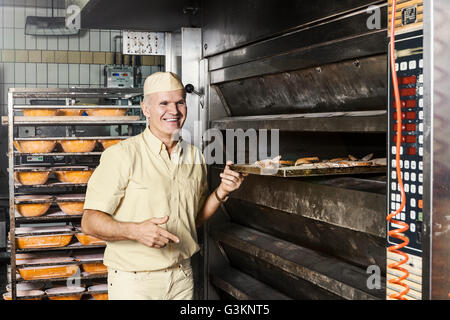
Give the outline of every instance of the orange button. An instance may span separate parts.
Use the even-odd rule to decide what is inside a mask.
[[[423,200],[419,200],[418,202],[418,206],[421,210],[423,207]]]

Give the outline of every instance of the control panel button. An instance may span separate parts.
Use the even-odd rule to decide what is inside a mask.
[[[423,168],[423,161],[419,161],[419,170],[421,170],[422,172]]]
[[[423,59],[420,59],[419,62],[419,68],[423,68]]]
[[[423,132],[423,123],[419,123],[419,131],[422,132]]]
[[[410,161],[408,160],[404,160],[404,167],[405,169],[409,169],[410,167]]]
[[[408,147],[407,150],[407,154],[410,155],[416,155],[416,148],[414,147]]]
[[[416,60],[411,60],[409,63],[409,69],[412,70],[416,69],[417,65]]]
[[[409,184],[405,184],[404,187],[404,191],[408,193],[409,191]]]
[[[393,159],[391,161],[391,166],[392,168],[396,168],[396,161],[397,160]]]
[[[418,193],[421,195],[423,195],[423,186],[421,185],[419,185],[418,189]]]
[[[423,207],[423,200],[419,200],[418,202],[418,206],[421,210]]]
[[[396,191],[397,190],[396,185],[397,187],[397,183],[393,182],[391,184],[391,189],[392,191]]]
[[[403,71],[407,70],[408,65],[407,62],[401,62],[400,65],[400,70]]]
[[[419,144],[423,144],[423,135],[419,135],[419,140],[418,138]]]
[[[405,222],[406,216],[404,212],[401,212],[400,217],[400,218],[403,222],[404,220]]]
[[[416,169],[416,161],[411,161],[411,169],[414,170]]]
[[[400,89],[400,96],[416,96],[416,92],[417,92],[416,88],[402,88],[404,89]]]
[[[415,172],[411,172],[411,181],[415,182],[416,180],[416,173]]]
[[[419,156],[423,156],[423,147],[419,147]]]
[[[395,180],[397,178],[396,171],[392,171],[391,174],[391,179]]]
[[[423,99],[419,99],[419,108],[423,108],[424,102],[423,104]]]
[[[410,193],[415,194],[416,192],[416,185],[412,184],[411,183],[410,189]]]
[[[399,64],[397,63],[395,63],[395,70],[398,71],[399,69]]]
[[[396,201],[400,203],[401,203],[401,195],[400,194],[396,194]]]
[[[404,175],[404,179],[405,181],[409,181],[409,172],[405,172]]]
[[[418,91],[419,95],[423,96],[423,87],[422,86],[418,88]]]
[[[418,178],[419,182],[423,182],[423,174],[421,173],[419,173]]]
[[[416,218],[416,212],[413,210],[411,210],[410,213],[410,218],[411,220],[415,220]]]
[[[410,227],[411,232],[415,232],[416,231],[416,227],[414,223],[412,223],[411,222]]]
[[[415,206],[416,208],[416,199],[412,198],[410,200],[410,207],[414,208]]]

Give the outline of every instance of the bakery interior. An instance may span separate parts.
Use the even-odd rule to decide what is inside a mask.
[[[156,71],[172,71],[180,76],[187,92],[188,117],[183,128],[192,133],[188,139],[203,151],[213,142],[204,136],[205,132],[224,135],[222,151],[208,165],[208,184],[211,192],[219,185],[225,159],[234,161],[233,170],[249,173],[244,183],[198,232],[200,251],[193,256],[196,300],[442,300],[450,298],[450,166],[449,129],[450,43],[450,3],[445,0],[322,0],[318,1],[200,0],[145,1],[93,0],[0,0],[0,285],[0,292],[4,300],[107,300],[106,269],[102,262],[105,241],[81,233],[80,222],[87,183],[104,149],[145,129],[147,122],[140,109],[143,80]],[[239,135],[249,138],[240,145]]]

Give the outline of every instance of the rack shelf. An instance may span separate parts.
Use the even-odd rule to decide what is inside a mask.
[[[21,89],[13,88],[8,91],[8,116],[1,118],[2,125],[8,125],[9,188],[10,208],[10,240],[27,234],[16,234],[16,224],[34,223],[32,224],[64,222],[79,223],[83,215],[68,215],[60,211],[51,211],[40,217],[23,217],[15,212],[16,195],[29,195],[39,193],[47,193],[51,195],[62,195],[73,193],[73,189],[86,187],[88,183],[66,183],[51,179],[44,185],[25,185],[15,182],[14,176],[15,172],[26,171],[37,171],[78,170],[83,165],[83,170],[95,169],[99,162],[89,160],[86,165],[86,156],[100,156],[104,150],[98,148],[91,152],[59,152],[37,153],[21,153],[14,150],[14,141],[57,140],[106,140],[117,139],[124,140],[140,132],[147,122],[139,115],[115,116],[57,116],[35,117],[15,115],[15,111],[30,109],[130,109],[135,111],[141,108],[139,104],[132,104],[131,98],[141,98],[143,89],[122,89],[100,88],[93,89],[73,88],[68,89],[46,88],[33,88]],[[104,260],[74,261],[55,263],[31,263],[16,265],[16,254],[25,253],[45,253],[51,257],[62,252],[81,252],[85,250],[96,249],[104,250],[106,244],[84,245],[74,239],[71,244],[63,247],[18,249],[15,241],[7,242],[10,255],[11,277],[11,292],[13,300],[17,299],[17,283],[24,282],[45,282],[52,286],[53,282],[62,281],[67,281],[67,278],[53,278],[47,279],[25,280],[18,273],[18,268],[54,265],[80,265],[86,263],[102,262]],[[32,105],[27,102],[19,104],[15,103],[15,98],[31,98],[44,99],[65,98],[66,105]],[[70,165],[61,163],[37,163],[25,161],[23,157],[44,156],[51,157],[72,156]],[[100,136],[104,133],[95,126],[110,126],[113,125],[128,125],[128,136]],[[78,279],[82,281],[99,279],[103,283],[107,274],[88,274],[83,272],[75,277],[70,277],[71,280]],[[36,130],[37,136],[22,135],[21,130],[17,127],[26,125],[49,127],[41,131]],[[92,105],[75,105],[70,102],[77,98],[97,98],[104,104]],[[83,136],[72,137],[73,131],[68,127],[77,125],[88,126]],[[46,230],[38,235],[58,235],[56,231]],[[58,125],[67,126],[65,131],[58,131],[53,128]],[[112,102],[105,102],[105,99],[122,99],[116,104]],[[76,234],[80,231],[67,231],[63,234]],[[71,294],[53,294],[47,296],[62,296]],[[55,206],[56,197],[51,200]],[[128,99],[128,103],[124,103],[123,99]],[[112,132],[109,127],[105,132]],[[91,294],[90,291],[82,294]],[[28,297],[19,297],[23,299]]]

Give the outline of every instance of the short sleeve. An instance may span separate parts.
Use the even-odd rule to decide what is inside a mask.
[[[98,210],[113,215],[123,197],[131,175],[131,163],[129,153],[119,144],[108,148],[102,153],[99,165],[95,170],[88,183],[85,199],[84,209]]]

